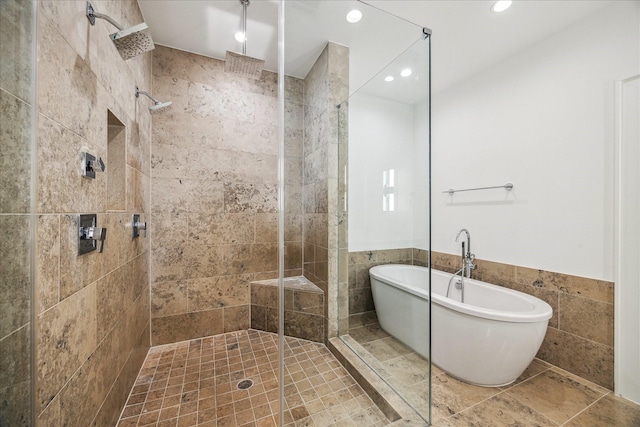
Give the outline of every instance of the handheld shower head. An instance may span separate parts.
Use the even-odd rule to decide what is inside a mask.
[[[109,35],[122,58],[126,60],[153,50],[155,46],[152,40],[149,28],[144,22],[127,29],[125,29],[113,19],[106,15],[96,12],[91,3],[87,1],[86,15],[92,25],[95,25],[95,18],[104,19],[120,31]]]
[[[140,94],[141,94],[146,96],[153,101],[153,105],[149,107],[150,114],[154,114],[167,111],[171,108],[172,101],[163,102],[158,100],[153,97],[148,93],[144,91],[140,91],[136,85],[136,90],[135,95],[138,99]]]

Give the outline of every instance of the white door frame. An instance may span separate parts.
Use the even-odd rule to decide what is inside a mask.
[[[614,167],[615,181],[615,229],[614,262],[615,298],[615,334],[614,355],[615,393],[640,404],[640,283],[638,270],[640,266],[637,262],[624,261],[631,254],[635,257],[639,251],[637,247],[640,235],[632,236],[624,234],[626,226],[632,220],[640,221],[640,206],[623,209],[623,182],[628,170],[623,163],[629,142],[625,136],[625,116],[623,96],[625,85],[640,81],[640,74],[615,82],[615,163]],[[640,182],[638,182],[636,191],[640,194]],[[625,280],[630,274],[633,280]],[[640,152],[639,147],[634,154]],[[638,95],[640,100],[640,89]]]

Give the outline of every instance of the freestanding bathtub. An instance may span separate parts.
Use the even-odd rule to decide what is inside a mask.
[[[445,297],[451,274],[432,269],[431,305],[432,313],[432,362],[454,377],[476,385],[491,387],[507,385],[515,381],[533,360],[544,338],[552,310],[547,303],[531,295],[472,279],[464,278],[464,303],[460,302],[462,292],[455,287],[456,278],[452,283],[449,298]],[[429,358],[429,300],[428,296],[429,272],[428,268],[408,265],[388,264],[374,267],[369,270],[374,302],[379,322],[383,329],[410,347],[425,358]]]

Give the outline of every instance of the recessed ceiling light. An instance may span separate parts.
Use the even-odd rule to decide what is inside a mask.
[[[240,31],[239,31],[235,33],[234,37],[238,42],[243,43],[245,40],[245,36],[244,32]]]
[[[386,79],[383,79],[387,82],[390,82],[394,80],[394,77],[390,75],[388,76],[384,78]]]
[[[498,13],[506,10],[511,6],[512,2],[512,0],[499,0],[495,2],[494,2],[491,8],[491,11]]]
[[[359,22],[362,18],[362,14],[361,10],[353,9],[346,15],[346,18],[349,23],[355,23]]]
[[[412,74],[412,70],[409,68],[405,68],[407,69],[403,69],[400,74],[404,77],[410,76]]]

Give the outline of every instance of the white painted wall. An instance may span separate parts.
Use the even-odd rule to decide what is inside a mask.
[[[413,221],[414,214],[412,198],[414,189],[413,156],[414,145],[413,136],[413,108],[408,105],[358,93],[349,100],[349,187],[348,191],[349,209],[349,251],[357,251],[412,247],[414,238]],[[396,210],[392,212],[383,212],[383,170],[396,169]]]
[[[614,81],[639,72],[638,2],[617,2],[612,5],[497,65],[433,97],[433,250],[455,254],[460,250],[454,240],[456,232],[462,227],[470,229],[475,255],[483,259],[606,280],[613,280],[613,173],[613,101]],[[509,181],[515,185],[513,191],[493,190],[446,195],[440,192],[447,189],[499,185]]]

